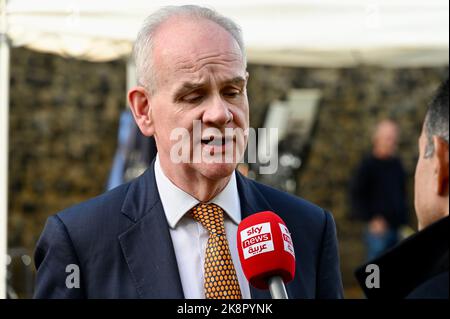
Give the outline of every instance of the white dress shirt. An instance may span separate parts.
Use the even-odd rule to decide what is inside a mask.
[[[199,223],[189,216],[185,215],[190,209],[199,203],[197,199],[185,192],[170,181],[164,173],[160,165],[159,156],[157,155],[154,168],[157,187],[170,229],[170,233],[173,244],[185,299],[201,299],[205,298],[204,286],[204,261],[206,248],[209,235],[207,230]],[[238,225],[241,220],[241,213],[239,196],[237,188],[235,172],[234,171],[226,187],[214,198],[209,202],[220,206],[224,211],[225,229],[230,249],[233,262],[235,267],[243,298],[247,299],[251,298],[249,286],[248,282],[243,273],[241,266],[237,249],[237,231]]]

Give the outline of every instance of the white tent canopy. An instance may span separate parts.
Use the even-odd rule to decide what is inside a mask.
[[[198,4],[214,8],[221,13],[232,18],[242,27],[249,62],[264,64],[315,67],[349,67],[361,64],[381,65],[387,67],[416,67],[449,65],[449,2],[445,0],[229,0],[190,1],[97,0],[0,0],[0,133],[0,298],[5,297],[6,259],[8,120],[9,46],[24,46],[30,49],[93,61],[107,61],[129,56],[133,41],[144,18],[160,7],[167,5]]]
[[[7,8],[8,24],[8,34],[14,46],[25,46],[35,50],[77,57],[93,61],[104,61],[116,59],[128,55],[137,32],[142,22],[147,15],[164,5],[193,3],[209,6],[234,19],[242,27],[250,62],[269,64],[330,67],[350,66],[362,63],[390,66],[428,66],[448,64],[449,24],[449,2],[445,0],[292,0],[216,0],[202,1],[82,0],[74,1],[42,0],[38,1],[20,0],[9,0]]]

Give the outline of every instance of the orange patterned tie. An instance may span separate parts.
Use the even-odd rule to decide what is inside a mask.
[[[240,299],[242,298],[238,280],[231,256],[224,226],[224,216],[222,208],[212,203],[208,204],[200,203],[191,209],[190,215],[206,229],[209,231],[209,237],[206,249],[204,267],[204,279],[205,297],[208,299]]]

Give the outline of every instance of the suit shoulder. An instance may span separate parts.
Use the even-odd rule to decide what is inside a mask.
[[[449,271],[446,271],[433,277],[427,280],[419,286],[412,291],[406,298],[407,299],[449,299],[449,284],[448,286],[449,278]]]
[[[109,191],[80,203],[76,204],[61,211],[56,214],[65,225],[69,225],[81,223],[85,226],[87,222],[92,222],[98,220],[105,220],[105,218],[110,218],[115,214],[120,212],[129,187],[131,183],[127,183],[119,186]]]
[[[287,214],[291,215],[295,215],[304,219],[314,220],[321,223],[325,221],[325,217],[326,211],[322,208],[315,204],[302,198],[286,192],[279,190],[267,185],[254,181],[252,181],[257,188],[264,197],[275,210],[280,210],[275,213],[283,215]]]

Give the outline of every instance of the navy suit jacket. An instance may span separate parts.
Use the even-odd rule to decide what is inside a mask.
[[[168,225],[157,189],[153,164],[145,173],[130,183],[125,184],[97,197],[67,209],[48,219],[35,251],[35,263],[37,270],[34,298],[184,298],[184,296]],[[291,232],[296,256],[296,278],[286,286],[289,298],[339,298],[343,297],[335,224],[330,213],[304,200],[248,179],[237,173],[237,185],[240,198],[242,219],[253,213],[268,210],[274,211],[283,219]],[[80,288],[67,288],[66,281],[73,282],[74,269],[67,265],[77,265],[80,271]],[[270,299],[270,294],[266,291],[251,288],[252,298]]]

